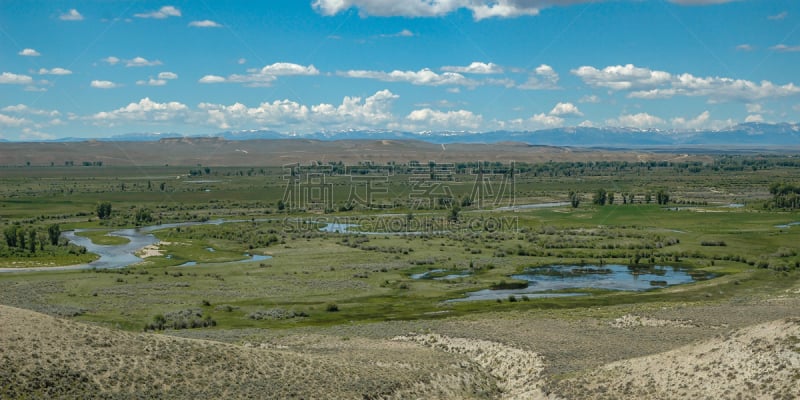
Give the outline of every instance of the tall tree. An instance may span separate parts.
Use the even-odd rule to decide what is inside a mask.
[[[96,209],[97,216],[101,219],[105,219],[110,218],[112,211],[112,206],[110,202],[102,202],[97,204]]]
[[[16,224],[12,224],[12,225],[5,229],[4,232],[5,239],[8,247],[17,247],[17,231],[18,227]]]
[[[607,194],[606,190],[601,188],[596,191],[593,197],[593,204],[594,204],[602,206],[606,204],[607,198]]]
[[[55,246],[58,245],[59,240],[61,232],[60,227],[58,224],[53,224],[49,226],[48,227],[48,237],[51,244]]]

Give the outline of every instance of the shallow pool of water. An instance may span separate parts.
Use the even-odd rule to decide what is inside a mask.
[[[527,282],[528,287],[517,289],[494,290],[488,289],[467,293],[465,298],[455,299],[449,301],[463,301],[505,299],[510,295],[525,295],[530,298],[575,296],[585,294],[564,292],[573,289],[595,289],[629,291],[641,291],[689,283],[696,281],[711,278],[708,274],[697,272],[690,273],[689,269],[666,266],[633,267],[613,264],[600,266],[554,265],[529,269],[523,273],[512,275],[511,278]]]
[[[424,272],[410,275],[410,278],[417,280],[423,279],[444,280],[449,280],[463,278],[471,275],[470,271],[451,271],[454,273],[443,275],[439,275],[439,274],[448,272],[450,270],[442,269],[435,269]]]

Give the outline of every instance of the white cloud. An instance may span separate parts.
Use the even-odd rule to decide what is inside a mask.
[[[27,123],[28,121],[22,118],[13,117],[2,114],[0,114],[0,126],[11,127],[17,127]]]
[[[736,50],[739,51],[749,52],[755,50],[755,47],[749,44],[744,43],[746,44],[741,44],[737,46],[736,45]]]
[[[710,116],[710,112],[706,110],[699,115],[693,118],[688,119],[681,117],[672,118],[671,123],[674,128],[681,129],[698,129],[705,128],[709,127]]]
[[[643,113],[622,115],[616,119],[610,119],[606,121],[606,124],[610,126],[616,126],[638,128],[651,128],[663,125],[665,121],[658,117],[657,117],[644,112]]]
[[[519,89],[530,90],[549,90],[558,89],[558,82],[560,78],[558,74],[550,65],[542,64],[534,70],[533,74],[529,76],[528,80],[524,83],[518,86]]]
[[[226,82],[226,78],[221,76],[213,75],[205,75],[197,82],[201,83],[205,83],[207,84],[212,83],[222,83]]]
[[[287,99],[263,103],[256,107],[249,107],[241,103],[226,105],[203,103],[199,105],[203,122],[222,129],[280,128],[323,129],[350,129],[384,127],[395,122],[395,118],[391,111],[392,102],[399,97],[386,89],[366,98],[345,96],[339,105],[324,103],[309,107]]]
[[[758,114],[751,114],[746,117],[745,120],[746,123],[760,123],[764,122],[764,119],[762,115]]]
[[[786,11],[784,11],[780,13],[775,15],[771,15],[767,17],[767,19],[772,20],[783,20],[788,16],[788,12]]]
[[[136,82],[137,85],[142,86],[163,86],[167,84],[167,81],[163,79],[158,79],[150,78],[147,80],[140,80]]]
[[[407,29],[404,29],[396,33],[390,34],[384,34],[378,35],[381,37],[389,38],[394,37],[412,37],[416,35],[411,31]]]
[[[38,116],[55,117],[61,114],[56,110],[47,110],[32,108],[24,104],[18,104],[16,105],[6,106],[0,110],[1,111],[8,113],[23,115],[31,115]]]
[[[214,21],[210,20],[201,20],[199,21],[193,21],[188,24],[188,26],[192,27],[205,28],[218,28],[222,27],[222,25]]]
[[[580,78],[587,84],[594,87],[603,87],[615,90],[624,90],[655,87],[669,82],[672,78],[671,74],[661,71],[656,71],[645,68],[636,67],[630,63],[626,65],[608,66],[602,70],[589,66],[582,66],[571,71],[572,73]]]
[[[443,71],[460,73],[481,74],[498,74],[503,73],[503,68],[496,64],[492,63],[477,62],[473,62],[467,66],[445,66],[440,69]]]
[[[405,117],[409,121],[415,126],[420,126],[427,130],[434,128],[447,130],[464,129],[468,129],[477,130],[482,124],[483,120],[481,115],[477,115],[468,110],[446,111],[446,112],[425,108],[423,109],[414,110]]]
[[[311,107],[313,119],[325,125],[332,124],[337,124],[342,127],[380,127],[394,120],[394,116],[391,112],[391,107],[393,103],[399,96],[388,90],[384,89],[362,100],[362,97],[354,97],[346,96],[340,105],[336,106],[324,103]]]
[[[374,79],[387,82],[404,82],[416,85],[433,86],[451,85],[470,86],[475,86],[479,83],[467,78],[461,74],[453,72],[446,72],[439,74],[427,68],[417,71],[405,71],[395,70],[391,72],[360,70],[353,70],[337,73],[338,75],[353,78]]]
[[[110,81],[102,80],[93,80],[90,84],[91,87],[101,89],[110,89],[118,87],[119,86],[115,83]]]
[[[144,18],[163,19],[171,17],[181,17],[181,11],[173,6],[162,6],[159,10],[145,13],[138,13],[133,16],[140,18]]]
[[[544,113],[539,113],[541,114],[536,114],[530,119],[535,123],[542,126],[550,128],[553,127],[558,127],[564,125],[564,119],[557,116],[542,114]]]
[[[108,112],[99,112],[88,118],[96,124],[106,126],[113,126],[119,122],[164,122],[185,119],[189,113],[189,108],[184,104],[177,102],[171,102],[159,103],[153,101],[148,97],[142,99],[137,103],[131,103],[124,107]]]
[[[48,69],[42,68],[37,72],[41,75],[68,75],[72,74],[72,71],[70,70],[58,67],[54,67],[56,68]]]
[[[7,72],[3,72],[0,76],[0,84],[32,84],[33,82],[32,77],[25,75],[21,75]]]
[[[703,96],[708,97],[710,102],[716,102],[736,100],[747,101],[753,101],[765,98],[781,97],[800,94],[800,88],[791,83],[783,85],[776,85],[768,81],[757,83],[751,81],[721,77],[698,77],[687,73],[676,75],[667,72],[638,67],[630,64],[623,66],[619,65],[606,67],[602,70],[589,66],[584,66],[570,71],[581,79],[587,84],[593,87],[603,87],[618,91],[630,91],[629,98],[651,99],[670,98],[678,95],[685,96]]]
[[[792,109],[796,111],[800,111],[800,104],[797,104],[793,106]]]
[[[572,116],[579,117],[584,115],[574,104],[568,102],[566,103],[558,102],[550,112],[549,115],[554,116]]]
[[[41,55],[39,52],[34,49],[29,48],[25,48],[18,53],[18,55],[32,57],[36,57]]]
[[[586,95],[580,98],[579,101],[581,103],[599,103],[600,101],[599,97],[596,95]]]
[[[472,12],[474,20],[480,20],[488,18],[510,18],[528,15],[538,15],[541,9],[555,5],[564,5],[589,2],[592,0],[557,0],[553,1],[541,0],[409,0],[402,1],[390,0],[315,0],[312,4],[314,9],[319,13],[325,15],[334,15],[345,11],[351,8],[357,8],[362,16],[392,16],[415,17],[432,17],[441,16],[462,9],[466,9]]]
[[[308,76],[319,75],[320,72],[312,65],[305,66],[297,64],[284,62],[278,62],[259,69],[249,69],[247,74],[235,74],[225,77],[214,75],[206,75],[199,80],[200,83],[243,83],[247,86],[251,86],[255,87],[262,86],[268,86],[280,76]]]
[[[248,61],[244,58],[240,58],[237,60],[237,64],[242,65],[246,63]]]
[[[167,80],[173,80],[178,78],[178,75],[172,72],[165,71],[158,74],[158,79]]]
[[[229,106],[207,103],[200,103],[199,108],[205,111],[208,123],[222,129],[259,127],[263,128],[288,125],[306,120],[310,111],[307,106],[288,100],[277,100],[271,103],[262,103],[258,107],[250,108],[240,103],[236,103]]]
[[[800,52],[800,45],[788,46],[784,44],[779,44],[774,46],[770,47],[770,51],[771,50],[784,53],[787,52]]]
[[[130,60],[126,60],[126,67],[142,67],[157,66],[162,64],[162,62],[158,60],[151,61],[139,56],[138,56]]]
[[[112,56],[110,56],[100,60],[110,65],[115,65],[121,61],[119,58]]]
[[[75,9],[70,9],[69,11],[59,16],[59,19],[65,21],[80,21],[84,19],[84,17]]]

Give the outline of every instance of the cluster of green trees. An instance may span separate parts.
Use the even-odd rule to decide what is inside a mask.
[[[47,235],[42,235],[33,227],[27,229],[18,224],[12,224],[3,231],[3,235],[8,248],[16,248],[22,250],[26,250],[32,253],[37,252],[37,246],[39,250],[44,250],[44,247],[47,242],[54,246],[59,244],[59,239],[61,232],[59,224],[50,225],[47,230]]]
[[[112,211],[112,206],[110,202],[102,202],[97,204],[96,209],[96,213],[99,219],[107,219],[111,217]]]
[[[613,205],[616,199],[614,192],[609,192],[601,188],[596,191],[593,196],[592,201],[593,204],[603,206],[607,204]],[[667,205],[670,201],[670,194],[662,189],[657,191],[656,196],[656,202],[660,205]],[[635,194],[621,193],[622,200],[622,204],[633,204],[635,199]],[[573,207],[578,207],[580,200],[578,195],[574,192],[570,192],[570,201]],[[649,193],[645,193],[645,202],[649,204],[652,202],[652,195]]]
[[[781,182],[776,182],[770,185],[769,190],[773,197],[772,201],[766,204],[768,207],[790,209],[800,209],[800,187],[789,183]]]

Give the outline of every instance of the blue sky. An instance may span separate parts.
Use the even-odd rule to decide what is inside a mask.
[[[67,137],[101,137],[134,132],[172,132],[190,135],[232,130],[265,129],[296,133],[348,129],[393,129],[413,131],[456,131],[531,130],[569,126],[617,126],[666,129],[717,129],[743,122],[797,122],[800,117],[800,2],[793,0],[424,0],[122,1],[0,0],[0,140],[31,140]]]

